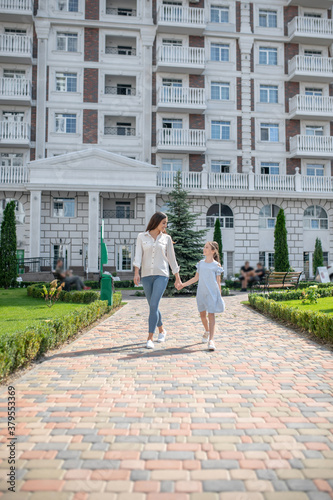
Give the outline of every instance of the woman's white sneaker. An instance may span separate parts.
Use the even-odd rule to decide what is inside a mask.
[[[216,348],[214,343],[212,340],[208,342],[208,350],[214,351]]]
[[[158,337],[157,342],[165,342],[166,336],[167,334],[166,330],[163,330],[163,331],[159,333]]]
[[[152,340],[148,340],[146,346],[147,349],[154,349],[154,344]]]
[[[209,332],[205,332],[203,336],[202,337],[202,343],[206,343],[208,341],[209,337]]]

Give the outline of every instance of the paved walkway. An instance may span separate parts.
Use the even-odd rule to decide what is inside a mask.
[[[7,484],[1,483],[2,500],[333,500],[333,402],[332,391],[333,359],[331,351],[271,321],[241,305],[244,295],[226,298],[227,312],[218,316],[217,351],[208,352],[200,337],[202,330],[196,309],[195,299],[163,299],[161,307],[169,334],[166,344],[157,344],[154,351],[145,350],[146,300],[133,300],[113,316],[15,381],[18,413],[16,445],[18,476],[15,494],[6,492]],[[3,478],[8,471],[8,448],[3,444],[1,470]],[[7,393],[2,389],[0,404],[5,409]],[[2,442],[6,437],[5,418],[2,419]]]

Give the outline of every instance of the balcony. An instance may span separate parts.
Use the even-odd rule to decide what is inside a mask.
[[[32,0],[0,0],[0,16],[2,21],[11,22],[21,22],[23,23],[32,21],[33,11],[33,4]]]
[[[205,130],[197,129],[159,129],[157,132],[157,151],[170,151],[188,153],[205,151],[206,147],[205,134]]]
[[[0,166],[0,185],[20,185],[25,184],[29,182],[29,171],[27,167],[23,166]]]
[[[136,129],[132,127],[122,126],[115,126],[111,127],[107,126],[105,127],[104,128],[104,135],[117,136],[122,136],[120,137],[129,136],[136,136]]]
[[[213,193],[235,193],[247,196],[249,192],[256,192],[262,194],[273,194],[283,196],[285,195],[298,197],[300,192],[311,193],[311,197],[317,193],[319,198],[322,193],[330,194],[333,198],[333,177],[305,176],[300,175],[298,172],[294,175],[277,175],[261,174],[257,175],[252,172],[248,173],[219,173],[197,172],[182,172],[182,184],[185,189]],[[161,171],[157,173],[157,186],[165,190],[173,190],[175,181],[175,173]]]
[[[105,95],[117,96],[117,98],[120,96],[135,96],[136,94],[136,89],[131,87],[123,86],[117,86],[117,87],[105,85]]]
[[[12,62],[23,63],[32,63],[32,41],[31,37],[23,35],[0,34],[0,62],[8,62],[8,58],[12,59]]]
[[[317,8],[328,9],[332,8],[333,4],[333,0],[316,0],[315,5],[313,0],[289,0],[288,6],[289,5],[296,5],[308,8]]]
[[[296,95],[289,100],[289,107],[290,119],[296,118],[297,119],[311,119],[315,118],[326,119],[331,120],[333,115],[333,97],[325,96]]]
[[[27,122],[2,121],[0,121],[0,147],[6,147],[9,145],[14,145],[17,147],[24,147],[30,145],[30,126]]]
[[[297,135],[290,138],[290,157],[309,158],[317,158],[315,157],[331,159],[333,156],[333,136],[317,136]]]
[[[134,217],[134,210],[119,210],[119,207],[118,209],[108,210],[103,210],[103,219],[133,219]]]
[[[127,17],[136,17],[137,13],[136,9],[124,7],[106,7],[106,14],[109,15]]]
[[[190,112],[196,114],[203,113],[206,108],[205,99],[205,88],[170,87],[164,86],[159,89],[158,96],[157,107],[158,111],[175,112]]]
[[[330,44],[332,43],[333,35],[333,20],[329,19],[296,16],[288,25],[288,34],[291,42],[295,43],[320,44],[318,45]]]
[[[157,57],[157,70],[162,71],[179,73],[200,74],[204,71],[205,63],[204,48],[163,45],[158,48]]]
[[[206,27],[204,9],[200,8],[194,8],[175,5],[161,5],[158,11],[158,31],[165,33],[180,33],[194,35],[201,35]]]
[[[0,78],[0,102],[4,104],[20,104],[27,105],[31,104],[31,83],[29,80],[16,78]]]
[[[288,70],[289,80],[296,81],[302,81],[322,83],[331,83],[333,80],[333,58],[327,57],[319,57],[311,56],[297,55],[288,62]]]

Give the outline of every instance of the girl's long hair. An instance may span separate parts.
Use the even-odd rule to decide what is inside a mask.
[[[154,213],[149,222],[147,226],[146,231],[151,231],[157,228],[158,226],[162,221],[163,220],[167,218],[167,216],[165,213],[161,212],[157,211],[159,212]]]
[[[211,248],[214,252],[213,256],[214,260],[215,260],[221,265],[220,257],[219,252],[219,246],[217,242],[213,241],[209,241],[208,243],[210,244]]]

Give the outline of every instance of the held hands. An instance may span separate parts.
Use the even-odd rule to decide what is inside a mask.
[[[182,289],[184,286],[182,282],[180,281],[182,280],[176,280],[175,283],[175,287],[178,291]]]

